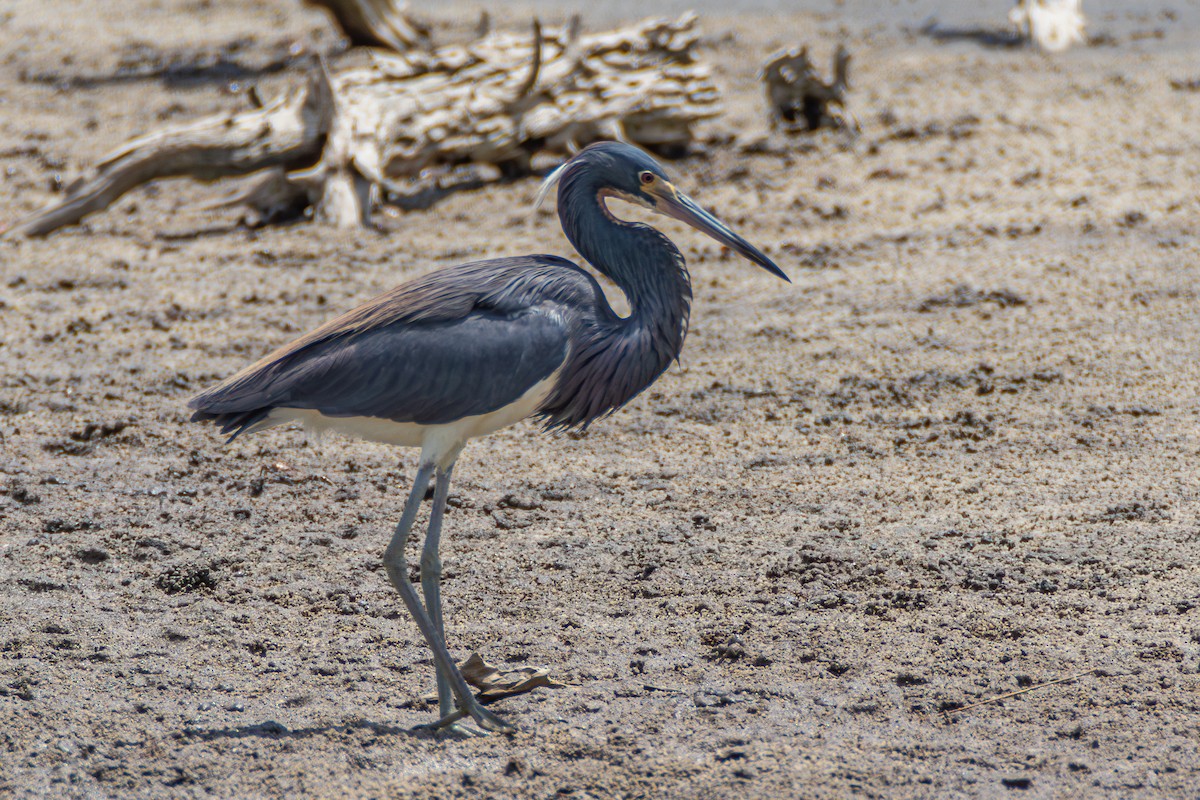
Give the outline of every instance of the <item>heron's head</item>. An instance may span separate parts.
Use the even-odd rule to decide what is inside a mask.
[[[788,276],[768,257],[676,188],[656,160],[638,148],[621,142],[600,142],[587,147],[547,177],[538,196],[539,205],[555,182],[568,173],[585,174],[601,198],[614,197],[680,220],[711,237],[753,263],[790,283]]]

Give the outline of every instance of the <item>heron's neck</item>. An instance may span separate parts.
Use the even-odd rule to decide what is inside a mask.
[[[631,315],[621,323],[621,328],[653,331],[656,349],[669,351],[668,362],[676,357],[681,350],[690,309],[691,291],[690,280],[682,254],[664,234],[645,224],[618,220],[605,206],[600,187],[585,177],[564,176],[559,195],[559,213],[564,233],[579,252],[593,267],[614,281],[626,295],[631,308]]]
[[[548,428],[585,426],[621,407],[655,381],[679,355],[686,332],[691,296],[690,283],[681,253],[664,235],[647,225],[619,221],[604,209],[599,187],[583,177],[566,174],[560,180],[559,213],[565,235],[594,268],[611,278],[626,293],[632,313],[622,320],[599,295],[595,315],[583,325],[572,338],[570,353],[554,391],[540,409]]]

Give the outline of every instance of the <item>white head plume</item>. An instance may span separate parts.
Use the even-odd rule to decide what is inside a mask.
[[[534,207],[535,211],[540,208],[548,195],[557,183],[566,164],[564,163],[549,173],[543,181],[536,196]]]

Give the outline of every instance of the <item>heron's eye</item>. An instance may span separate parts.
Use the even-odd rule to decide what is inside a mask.
[[[649,171],[642,171],[639,175],[640,183],[647,186],[655,182],[655,175]]]

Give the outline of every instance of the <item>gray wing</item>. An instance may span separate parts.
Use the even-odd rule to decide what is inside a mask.
[[[479,308],[458,319],[423,323],[404,321],[308,343],[305,347],[263,364],[196,397],[189,405],[196,410],[193,420],[212,420],[236,437],[276,408],[312,409],[331,417],[368,416],[400,422],[440,424],[497,410],[515,401],[536,384],[552,375],[563,364],[568,348],[568,326],[553,304],[544,304],[509,314]]]

